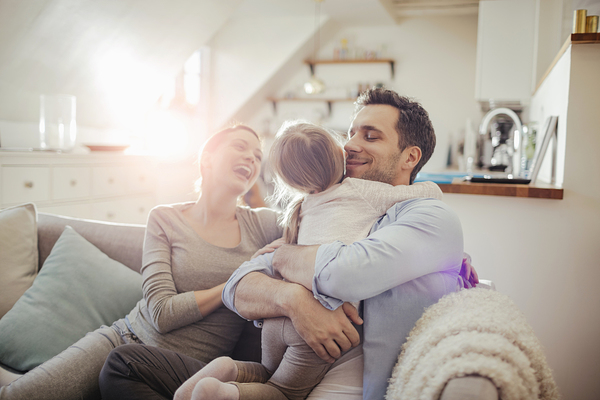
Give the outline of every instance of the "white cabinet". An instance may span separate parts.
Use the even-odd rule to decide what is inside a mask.
[[[45,167],[16,167],[10,166],[2,169],[2,202],[6,203],[41,202],[49,200],[49,169]]]
[[[52,196],[53,200],[63,200],[84,198],[90,196],[91,192],[91,184],[90,180],[91,174],[91,168],[87,167],[69,167],[57,166],[52,169]]]
[[[69,203],[71,204],[55,205],[37,205],[38,212],[60,215],[63,216],[76,218],[93,219],[91,210],[92,205],[88,203]]]
[[[533,92],[535,24],[536,7],[535,0],[481,0],[479,4],[476,79],[476,100],[483,101],[519,101],[523,103],[528,103]]]
[[[92,219],[124,223],[145,223],[149,212],[156,204],[153,196],[139,196],[130,198],[108,201],[96,202],[92,204]]]
[[[35,203],[39,211],[72,217],[92,219],[115,222],[145,224],[149,212],[156,204],[156,183],[157,169],[155,160],[150,157],[118,154],[68,154],[0,152],[0,208],[27,202]]]
[[[94,196],[118,195],[120,193],[125,193],[127,190],[127,174],[125,166],[121,166],[117,167],[97,167],[93,168],[92,188],[92,192]]]

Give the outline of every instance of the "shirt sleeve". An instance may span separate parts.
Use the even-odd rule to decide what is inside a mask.
[[[315,297],[327,308],[334,309],[338,307],[345,301],[354,301],[363,300],[375,296],[404,283],[425,275],[438,272],[458,275],[462,261],[463,251],[463,237],[460,222],[456,214],[441,201],[432,199],[415,199],[396,204],[376,223],[368,237],[348,245],[338,242],[320,246],[317,254],[312,286]]]
[[[197,305],[193,292],[178,293],[173,278],[171,263],[171,242],[172,230],[167,216],[160,209],[153,209],[149,215],[144,244],[143,261],[141,270],[143,281],[143,293],[154,328],[160,333],[166,333],[202,319],[202,315]]]
[[[272,261],[274,253],[272,252],[263,254],[249,261],[244,262],[231,276],[227,282],[222,292],[222,301],[225,306],[236,313],[242,318],[247,319],[239,313],[235,306],[235,292],[238,284],[246,275],[252,272],[259,272],[271,277],[275,277],[275,273],[273,268]]]

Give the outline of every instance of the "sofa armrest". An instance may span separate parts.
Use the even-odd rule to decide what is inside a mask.
[[[479,376],[467,376],[449,380],[442,392],[439,400],[498,400],[499,398],[498,390],[491,380],[485,377]]]
[[[7,385],[18,378],[23,375],[23,374],[1,363],[0,364],[0,388],[1,386],[5,386]]]

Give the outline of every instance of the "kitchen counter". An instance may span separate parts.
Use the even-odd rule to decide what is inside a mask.
[[[436,182],[443,193],[500,196],[549,199],[559,200],[563,199],[564,190],[554,185],[546,184],[541,182],[527,185],[523,184],[478,183],[468,182],[461,180],[467,173],[453,172],[448,171],[440,173],[426,173],[422,172],[417,175],[416,181],[422,181],[426,180]],[[475,173],[474,176],[482,176],[481,174]]]
[[[467,194],[499,196],[520,197],[550,199],[559,200],[563,199],[563,189],[552,185],[541,183],[537,183],[533,185],[514,184],[480,183],[464,182],[456,179],[451,183],[443,183],[438,184],[443,193]]]

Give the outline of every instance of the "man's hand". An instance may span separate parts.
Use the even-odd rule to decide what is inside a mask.
[[[463,279],[465,288],[469,288],[467,282],[470,282],[471,287],[475,287],[479,281],[478,276],[474,268],[471,264],[470,256],[466,255],[463,259],[462,265],[461,266],[460,275]]]
[[[355,307],[348,303],[345,303],[335,311],[331,311],[322,306],[312,295],[312,293],[299,286],[297,302],[288,315],[298,333],[320,358],[332,364],[343,352],[360,344],[360,338],[358,333],[351,322],[358,324],[363,323]]]

